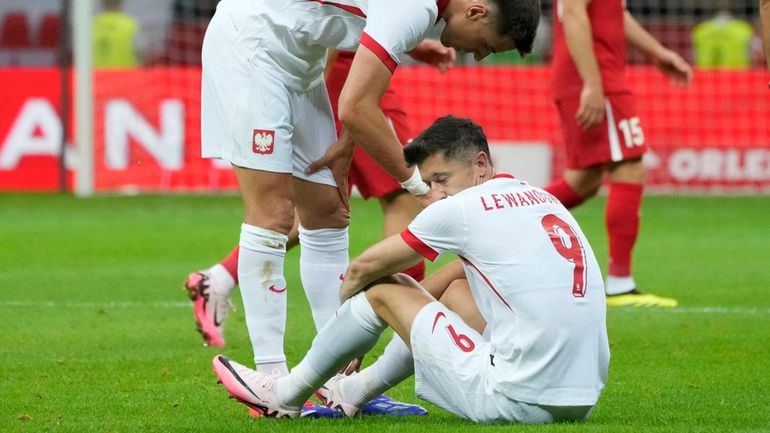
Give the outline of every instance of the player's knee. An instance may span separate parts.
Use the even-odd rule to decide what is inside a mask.
[[[270,200],[270,206],[265,206],[264,203],[256,203],[244,202],[245,206],[244,212],[245,222],[249,224],[282,233],[289,233],[294,225],[294,201],[289,197],[277,197]]]
[[[366,295],[375,312],[383,318],[384,309],[389,309],[392,302],[399,299],[402,300],[423,290],[414,279],[404,274],[398,274],[393,276],[383,278],[371,284],[366,290]]]
[[[610,177],[613,182],[618,182],[642,184],[646,181],[646,171],[640,158],[632,160],[621,161],[610,166]]]
[[[469,291],[467,280],[456,280],[449,284],[447,288],[441,296],[439,300],[442,304],[446,305],[449,309],[454,310],[461,306],[463,302],[467,302]]]

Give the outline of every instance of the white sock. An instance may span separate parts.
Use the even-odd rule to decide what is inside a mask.
[[[206,270],[208,272],[210,280],[210,286],[214,292],[222,296],[229,298],[235,286],[235,281],[225,267],[218,263]]]
[[[384,353],[370,366],[357,374],[346,377],[340,383],[340,389],[346,401],[356,404],[361,405],[396,385],[414,373],[414,361],[411,353],[403,341],[398,335],[394,334],[393,339],[386,347]]]
[[[625,293],[630,291],[636,288],[636,284],[632,276],[626,276],[622,277],[607,275],[605,283],[605,293],[608,295],[615,295]]]
[[[280,379],[277,384],[278,399],[281,404],[297,407],[304,403],[310,395],[335,374],[354,357],[363,355],[375,345],[380,335],[387,325],[374,312],[365,295],[361,293],[353,297],[342,305],[337,312],[318,333],[304,359],[286,376]]]
[[[238,274],[248,330],[250,337],[257,371],[272,374],[277,370],[284,375],[287,371],[283,347],[286,321],[286,284],[283,274],[283,263],[286,250],[287,235],[246,224],[242,224],[241,229]]]
[[[348,228],[337,229],[333,228],[309,230],[299,226],[299,240],[301,248],[300,257],[300,275],[304,290],[309,303],[317,330],[321,329],[339,307],[339,292],[341,281],[349,263],[348,252]]]

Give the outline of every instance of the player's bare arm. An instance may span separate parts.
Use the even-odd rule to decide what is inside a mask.
[[[342,302],[363,290],[371,283],[399,272],[419,262],[423,258],[403,240],[400,235],[393,235],[375,244],[351,262],[345,275],[344,281],[340,290],[340,298]]]
[[[770,0],[760,0],[761,31],[765,57],[768,66],[770,69]]]
[[[362,44],[357,51],[339,100],[339,118],[345,128],[356,142],[389,173],[397,180],[403,184],[413,178],[416,170],[405,165],[401,144],[386,119],[379,106],[379,101],[389,85],[392,73],[375,54]],[[425,195],[428,191],[428,186],[423,184],[420,190],[406,186],[413,195]]]
[[[580,105],[576,114],[576,119],[580,127],[586,129],[593,128],[600,124],[604,117],[605,105],[602,80],[598,63],[593,46],[591,25],[587,10],[590,0],[563,0],[563,8],[562,23],[568,49],[583,82],[583,87],[580,98]]]
[[[692,69],[688,63],[677,53],[666,48],[644,29],[628,11],[624,12],[624,29],[627,42],[633,47],[639,50],[653,62],[675,85],[684,86],[689,85],[692,79]]]

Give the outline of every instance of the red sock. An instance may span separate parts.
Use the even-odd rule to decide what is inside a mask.
[[[585,199],[576,193],[572,187],[562,178],[551,183],[543,188],[554,196],[568,209],[570,209],[582,203]]]
[[[227,271],[231,275],[237,285],[238,281],[238,266],[239,248],[238,244],[231,252],[228,256],[223,259],[220,263]]]
[[[610,182],[609,187],[609,193],[606,208],[606,225],[609,242],[609,267],[608,274],[615,276],[631,276],[631,268],[632,251],[638,234],[643,186],[639,184]]]
[[[401,272],[410,276],[419,282],[423,280],[425,276],[426,266],[424,260],[419,263]]]

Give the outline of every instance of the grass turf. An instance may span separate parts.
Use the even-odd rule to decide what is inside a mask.
[[[645,199],[642,231],[635,258],[637,282],[643,290],[676,297],[681,305],[675,309],[609,309],[608,326],[612,351],[609,384],[588,423],[544,426],[476,426],[425,403],[432,415],[419,419],[361,418],[350,420],[254,420],[217,385],[209,361],[219,350],[201,347],[181,283],[187,273],[218,261],[237,241],[241,207],[237,197],[191,196],[102,197],[82,200],[56,195],[0,195],[0,366],[0,432],[159,432],[328,431],[383,431],[418,432],[426,429],[618,432],[653,431],[770,431],[770,219],[770,198],[713,198],[653,197]],[[289,286],[289,314],[286,347],[290,363],[296,363],[309,346],[315,330],[299,283],[296,250],[288,254],[286,273]],[[380,237],[380,214],[376,203],[354,200],[350,252],[354,256]],[[606,237],[603,230],[603,199],[597,199],[575,211],[602,264],[606,256]],[[252,355],[238,296],[234,297],[238,309],[227,322],[227,354],[246,363]],[[415,402],[411,379],[390,392],[396,398]],[[382,351],[384,338],[368,362]]]

